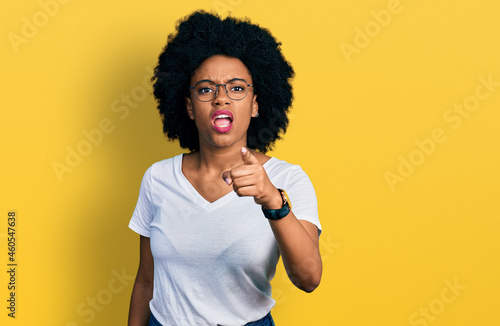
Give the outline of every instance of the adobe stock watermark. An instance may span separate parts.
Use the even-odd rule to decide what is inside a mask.
[[[281,135],[283,134],[282,130],[283,126],[281,126],[281,119],[275,116],[270,119],[268,123],[269,127],[263,127],[259,129],[257,135],[252,136],[248,136],[247,143],[249,146],[257,148],[260,143],[266,143],[269,138],[274,138],[276,134]],[[293,117],[289,117],[289,123],[292,118],[293,120]],[[253,119],[259,119],[258,117]]]
[[[134,283],[135,275],[131,275],[127,274],[123,266],[121,273],[114,269],[110,271],[112,276],[109,280],[107,286],[96,292],[95,296],[88,297],[76,307],[76,311],[77,315],[83,318],[83,322],[87,324],[91,323],[96,317],[97,313],[102,312],[106,307],[110,305],[114,298],[125,290],[129,285]],[[74,321],[66,322],[66,326],[75,326],[82,325]]]
[[[222,16],[226,15],[237,7],[243,3],[243,0],[213,0],[213,5],[218,15]]]
[[[30,17],[23,16],[21,19],[22,25],[20,33],[8,32],[7,36],[13,49],[16,54],[19,53],[20,46],[27,43],[38,35],[39,31],[47,25],[51,19],[52,19],[60,12],[60,6],[68,4],[71,0],[39,0],[38,3],[39,9]]]
[[[130,275],[126,273],[125,268],[122,268],[121,272],[116,271],[115,269],[111,270],[112,277],[109,280],[106,286],[98,291],[95,295],[88,297],[76,307],[76,312],[78,316],[82,318],[84,324],[88,324],[95,320],[98,313],[102,312],[105,308],[111,304],[114,298],[125,290],[129,285],[134,283],[135,275]],[[65,326],[78,326],[83,324],[75,321],[68,321]]]
[[[319,240],[319,246],[322,259],[323,267],[325,262],[331,257],[337,249],[340,248],[340,244],[333,241],[331,235],[327,235],[325,240],[325,236],[321,236]],[[276,301],[276,305],[280,305],[286,302],[287,298],[285,292],[281,289],[273,288],[273,297]],[[315,265],[319,263],[311,257],[304,260],[300,265],[295,267],[297,269],[305,269],[314,268]],[[287,273],[284,273],[281,280],[282,283],[287,285],[291,283]],[[297,289],[294,286],[293,289]]]
[[[425,162],[427,158],[433,155],[439,145],[444,143],[448,138],[448,134],[444,128],[434,128],[431,132],[429,136],[422,139],[415,139],[414,142],[416,148],[407,155],[398,155],[398,167],[396,172],[385,171],[384,177],[391,191],[394,192],[398,183],[402,183],[414,173],[417,167],[421,166]],[[490,98],[495,91],[500,86],[500,82],[494,81],[491,72],[487,77],[479,76],[478,83],[472,92],[472,94],[467,96],[459,102],[455,103],[442,114],[443,122],[452,130],[456,130],[462,126],[465,120],[469,119],[479,108],[482,102]]]
[[[355,25],[354,30],[355,34],[353,39],[352,44],[345,42],[340,42],[340,48],[348,64],[352,62],[352,56],[356,54],[360,54],[371,42],[376,37],[391,23],[393,16],[398,15],[404,10],[399,0],[389,0],[386,5],[386,9],[382,9],[378,11],[373,10],[369,11],[372,18],[361,28]]]
[[[413,326],[426,326],[433,322],[437,320],[438,316],[442,315],[445,311],[447,306],[455,301],[462,293],[468,287],[465,285],[459,284],[458,280],[456,277],[452,282],[447,279],[444,280],[445,287],[441,291],[439,297],[433,299],[427,304],[423,307],[419,307],[417,311],[413,313],[409,316],[409,324]]]
[[[57,161],[53,161],[51,166],[56,176],[61,183],[64,179],[65,174],[73,172],[75,168],[81,164],[84,158],[90,155],[96,147],[102,143],[105,137],[114,131],[116,127],[115,120],[125,120],[130,114],[131,110],[136,109],[151,93],[153,89],[150,80],[154,73],[153,68],[145,66],[146,73],[142,79],[142,83],[134,87],[127,93],[123,93],[112,101],[110,105],[110,109],[115,115],[110,118],[106,117],[102,118],[95,128],[87,129],[82,129],[82,138],[75,146],[67,145],[65,148],[66,154],[63,163]]]

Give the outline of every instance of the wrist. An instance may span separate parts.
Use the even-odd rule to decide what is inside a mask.
[[[262,209],[266,210],[270,210],[281,209],[283,205],[283,201],[282,196],[279,190],[278,189],[273,187],[274,189],[271,196],[270,200],[264,204],[262,204]]]
[[[281,189],[277,189],[278,192],[280,196],[281,202],[276,208],[267,208],[264,206],[262,206],[262,210],[265,217],[271,220],[278,220],[289,215],[291,208],[291,204],[289,200],[288,196],[285,191]],[[274,207],[274,203],[273,206],[271,207]]]

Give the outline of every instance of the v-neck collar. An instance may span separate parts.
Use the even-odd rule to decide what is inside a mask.
[[[174,163],[175,169],[178,175],[181,176],[182,187],[191,195],[192,202],[201,207],[206,211],[213,210],[223,206],[230,201],[238,197],[234,191],[231,191],[225,195],[212,202],[209,201],[202,196],[191,183],[187,178],[182,171],[182,165],[184,153],[174,157]],[[276,158],[272,157],[264,163],[263,166],[267,173],[268,167]]]

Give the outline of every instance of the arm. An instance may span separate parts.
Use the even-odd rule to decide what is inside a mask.
[[[269,222],[276,239],[288,275],[293,284],[305,292],[312,292],[320,283],[322,272],[322,263],[319,251],[319,240],[317,227],[308,221],[298,220],[292,210],[287,216],[279,220],[270,220]],[[269,179],[264,168],[255,157],[244,147],[241,152],[244,165],[223,173],[223,178],[229,185],[233,185],[234,191],[240,196],[252,196],[257,204],[261,205],[266,209],[278,209],[282,207],[282,196]]]
[[[269,220],[272,229],[276,239],[283,260],[284,266],[288,276],[293,284],[300,289],[306,292],[311,292],[319,285],[322,274],[322,262],[319,250],[319,244],[318,231],[316,226],[308,221],[298,220],[291,211],[287,216],[279,220]]]
[[[129,312],[128,325],[131,326],[147,326],[150,316],[149,302],[152,298],[153,294],[153,275],[154,265],[150,245],[150,238],[142,236],[140,236],[140,262],[132,293]]]

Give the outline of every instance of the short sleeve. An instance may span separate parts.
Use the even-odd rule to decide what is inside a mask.
[[[298,220],[305,220],[317,226],[318,230],[318,237],[322,231],[318,215],[318,207],[316,195],[313,185],[306,173],[302,169],[301,167],[296,165],[292,169],[287,178],[287,184],[285,190],[289,196],[292,207],[292,211]]]
[[[143,236],[148,237],[150,236],[150,225],[153,219],[153,210],[151,196],[151,171],[152,167],[149,167],[146,171],[143,177],[141,184],[137,203],[131,219],[128,225],[130,229]]]

